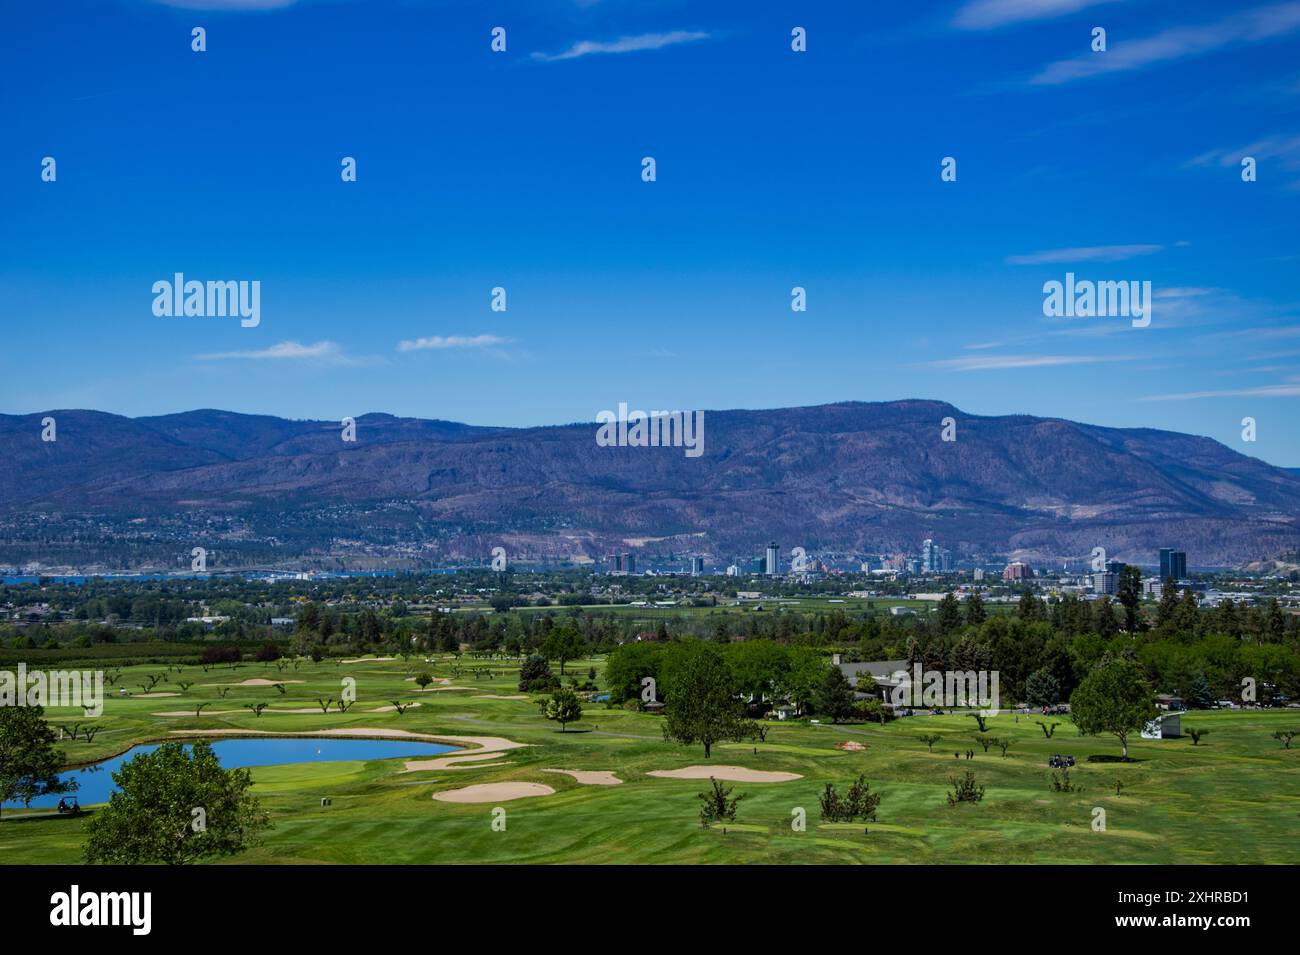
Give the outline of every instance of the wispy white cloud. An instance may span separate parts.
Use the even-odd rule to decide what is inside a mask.
[[[1019,23],[1062,16],[1104,3],[1116,2],[1116,0],[970,0],[957,11],[953,21],[954,26],[962,29],[977,30],[991,29]]]
[[[1176,401],[1231,397],[1300,397],[1300,384],[1279,384],[1247,388],[1154,395],[1141,397],[1141,401]]]
[[[1300,2],[1285,2],[1249,9],[1211,23],[1171,28],[1141,39],[1112,38],[1106,53],[1088,53],[1049,64],[1030,81],[1035,85],[1057,85],[1088,77],[1131,71],[1208,53],[1230,46],[1260,42],[1287,34],[1300,28]]]
[[[1300,172],[1300,135],[1287,133],[1270,135],[1235,149],[1214,149],[1200,154],[1184,163],[1183,168],[1212,166],[1225,167],[1239,166],[1244,157],[1252,157],[1260,164],[1273,163],[1276,167],[1291,173]],[[1260,181],[1266,181],[1269,171],[1265,165],[1257,174]],[[1293,180],[1290,184],[1294,189],[1300,184],[1300,180]]]
[[[512,343],[513,339],[505,338],[493,335],[479,335],[475,336],[432,336],[400,341],[398,350],[404,352],[435,349],[470,348],[487,347]]]
[[[1200,297],[1214,293],[1216,289],[1201,287],[1170,287],[1156,289],[1153,294],[1155,298],[1166,299],[1182,299]]]
[[[263,349],[200,354],[195,356],[199,360],[311,360],[340,364],[351,361],[336,342],[322,341],[307,345],[294,341],[285,341]]]
[[[1053,263],[1091,262],[1096,261],[1105,262],[1120,261],[1156,253],[1162,250],[1164,246],[1151,244],[1119,245],[1043,250],[1025,254],[1008,256],[1005,260],[1008,264],[1023,265]]]
[[[977,371],[1104,363],[1134,360],[1134,356],[1043,355],[992,355],[940,360],[924,363],[931,367],[955,371]]]
[[[535,52],[531,54],[533,59],[545,62],[553,62],[574,59],[593,54],[613,54],[661,49],[669,46],[709,39],[711,35],[706,32],[677,30],[665,33],[650,33],[620,37],[611,41],[579,41],[560,53],[554,54]]]

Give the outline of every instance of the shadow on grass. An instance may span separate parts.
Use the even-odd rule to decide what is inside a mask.
[[[94,815],[97,810],[89,809],[84,809],[78,814],[61,813],[51,810],[45,812],[27,813],[20,815],[11,815],[8,811],[0,816],[0,828],[13,824],[42,821],[61,821],[66,822],[83,821]]]
[[[1145,761],[1131,757],[1126,758],[1121,756],[1109,755],[1091,755],[1087,757],[1087,762],[1092,763],[1136,764]]]

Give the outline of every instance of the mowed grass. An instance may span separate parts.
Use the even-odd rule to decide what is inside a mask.
[[[1210,731],[1198,747],[1190,739],[1129,742],[1133,763],[1089,762],[1089,756],[1117,757],[1116,739],[1080,737],[1067,720],[1046,740],[1032,717],[1003,714],[989,720],[988,734],[1014,740],[1006,757],[975,742],[976,721],[964,715],[912,717],[883,726],[770,723],[766,742],[718,745],[707,762],[700,747],[684,747],[662,740],[662,718],[589,704],[582,721],[563,733],[542,718],[534,701],[479,698],[517,693],[517,665],[500,661],[478,662],[439,657],[431,666],[420,661],[303,664],[281,671],[259,664],[172,673],[154,689],[181,696],[143,698],[138,684],[161,666],[125,670],[97,721],[72,710],[47,711],[54,725],[101,727],[94,740],[60,744],[74,763],[104,758],[141,742],[177,736],[173,730],[228,729],[290,734],[324,729],[375,728],[463,736],[501,736],[530,745],[463,768],[405,773],[402,759],[255,767],[256,791],[275,824],[262,845],[228,861],[240,863],[1064,863],[1300,863],[1300,748],[1285,751],[1270,733],[1300,727],[1300,711],[1209,712],[1186,715],[1182,723]],[[9,863],[80,863],[83,820],[6,806],[0,821],[0,860]],[[708,781],[653,778],[648,772],[706,763],[799,773],[803,779],[779,783],[726,783],[743,796],[735,826],[700,828],[698,798]],[[821,823],[818,799],[827,781],[845,789],[860,771],[883,797],[877,822],[866,826]],[[543,782],[555,795],[484,804],[450,804],[430,799],[435,791],[499,782]],[[315,705],[316,697],[338,699],[343,677],[356,678],[357,702],[346,714],[276,712]],[[970,769],[987,791],[981,803],[948,807],[949,780]],[[1076,756],[1072,793],[1052,792],[1047,759],[1053,752]],[[618,786],[587,786],[546,768],[613,771],[626,782]],[[420,692],[406,677],[425,669],[466,689]],[[273,687],[232,686],[223,699],[217,686],[253,678],[293,680],[282,694]],[[231,713],[162,717],[157,712],[187,710],[202,702]],[[404,714],[371,712],[393,700],[421,702]],[[942,736],[931,754],[917,737],[925,732]],[[492,829],[495,806],[505,809],[505,831]],[[836,749],[846,739],[868,745],[863,753]],[[242,705],[259,701],[270,705],[258,718]],[[1105,810],[1105,832],[1092,828],[1097,808]],[[584,673],[596,660],[569,664],[568,671]],[[794,830],[801,809],[807,829]],[[494,673],[475,680],[473,669]]]

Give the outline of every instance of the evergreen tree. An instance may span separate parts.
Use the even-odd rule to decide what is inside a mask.
[[[984,623],[987,616],[985,607],[978,591],[974,591],[967,599],[965,605],[965,621],[968,626],[978,626]]]
[[[1121,571],[1118,582],[1117,593],[1118,601],[1124,609],[1125,619],[1124,629],[1130,633],[1135,633],[1139,629],[1140,619],[1139,613],[1141,600],[1142,577],[1140,569],[1135,566],[1126,564]]]
[[[815,711],[820,715],[827,717],[834,722],[841,722],[853,714],[854,689],[839,666],[832,665],[827,670],[825,677],[814,694],[813,703]]]
[[[1026,621],[1040,621],[1046,619],[1046,610],[1043,601],[1030,590],[1026,589],[1022,594],[1018,607],[1017,614],[1020,619]]]
[[[1190,706],[1199,709],[1207,709],[1213,706],[1215,701],[1213,692],[1206,676],[1203,672],[1198,672],[1192,685],[1188,701]]]
[[[1161,599],[1157,611],[1157,626],[1162,627],[1175,624],[1178,605],[1178,593],[1172,578],[1166,580],[1162,588]]]
[[[1094,603],[1093,612],[1093,618],[1094,630],[1103,638],[1108,639],[1116,635],[1119,630],[1119,625],[1114,612],[1112,604],[1108,596],[1103,595]]]
[[[949,590],[938,604],[937,613],[937,622],[940,635],[948,635],[961,628],[962,622],[961,607],[953,592]]]

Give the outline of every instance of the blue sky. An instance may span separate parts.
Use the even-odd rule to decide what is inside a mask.
[[[7,5],[0,47],[0,285],[7,330],[0,365],[0,410],[21,413],[80,406],[139,416],[202,407],[327,419],[376,411],[508,426],[590,420],[603,408],[761,408],[847,400],[944,399],[974,414],[1026,413],[1205,434],[1278,465],[1300,465],[1300,2],[997,0],[903,4],[552,0],[535,2],[73,0]],[[1081,279],[1151,281],[1156,298],[1150,327],[1135,328],[1124,318],[1044,318],[1042,284],[1072,271]],[[151,285],[179,271],[194,279],[261,281],[261,321],[153,316]],[[808,311],[790,311],[791,287],[807,288]],[[340,181],[341,157],[357,158],[357,182]],[[792,27],[807,28],[807,53],[789,49]],[[1258,181],[1242,183],[1239,160],[1257,159]],[[942,157],[957,158],[957,181],[940,181]],[[489,309],[492,287],[507,289],[507,312]],[[492,27],[506,28],[507,52],[490,51]],[[1107,29],[1107,51],[1090,51],[1092,27]],[[641,181],[641,157],[657,160],[657,182]],[[1240,440],[1244,416],[1257,419],[1258,442]],[[191,51],[192,27],[207,29],[207,52]],[[44,156],[57,159],[57,181],[40,181]]]

